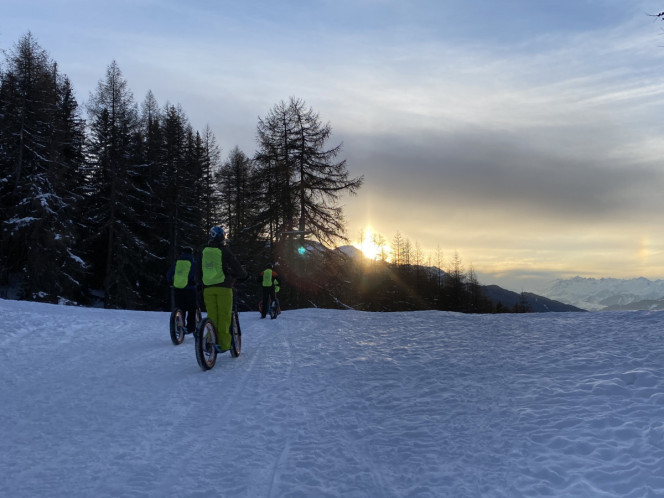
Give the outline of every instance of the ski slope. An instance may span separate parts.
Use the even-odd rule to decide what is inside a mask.
[[[664,496],[664,313],[636,312],[470,316],[444,312],[378,313],[314,309],[284,311],[277,320],[260,320],[258,313],[242,313],[243,353],[237,360],[222,354],[213,370],[203,373],[196,363],[191,335],[181,347],[170,344],[167,313],[114,311],[0,300],[0,496],[9,497],[527,497],[539,496],[618,497]]]

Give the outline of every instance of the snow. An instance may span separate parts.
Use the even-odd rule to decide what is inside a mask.
[[[21,228],[30,224],[33,222],[38,220],[38,218],[32,217],[27,217],[19,218],[15,217],[2,222],[6,225],[14,225],[15,229]]]
[[[196,363],[191,335],[180,347],[170,344],[167,313],[94,309],[0,300],[0,497],[201,497],[205,496],[274,497],[530,497],[534,496],[623,497],[664,496],[664,337],[662,312],[551,313],[510,315],[467,315],[440,312],[380,313],[316,309],[284,311],[277,320],[261,320],[258,313],[242,313],[243,351],[237,360],[222,354],[213,370],[203,373]]]

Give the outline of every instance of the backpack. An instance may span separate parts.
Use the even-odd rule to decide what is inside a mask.
[[[270,269],[266,269],[263,273],[262,286],[265,287],[270,287],[273,285],[272,282],[272,270]]]
[[[183,289],[188,286],[189,280],[189,276],[192,264],[190,260],[181,259],[176,261],[173,279],[173,286],[178,289]]]
[[[207,247],[203,249],[202,258],[202,262],[203,284],[207,286],[216,285],[224,282],[225,278],[225,275],[223,271],[222,260],[222,253],[221,249],[214,247]]]

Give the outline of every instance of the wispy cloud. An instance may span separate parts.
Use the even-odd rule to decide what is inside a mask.
[[[492,2],[417,0],[408,3],[391,0],[280,2],[141,1],[116,4],[55,0],[49,3],[11,0],[2,13],[9,24],[0,30],[3,49],[30,28],[67,74],[85,99],[112,60],[118,61],[138,101],[150,88],[160,102],[181,103],[197,129],[209,124],[225,151],[236,145],[253,154],[256,121],[281,99],[300,96],[334,127],[332,141],[344,141],[344,156],[353,175],[364,174],[367,180],[361,195],[346,202],[350,233],[369,222],[389,239],[398,229],[430,250],[440,243],[446,251],[458,249],[481,271],[483,265],[504,272],[524,265],[532,273],[630,268],[638,272],[644,264],[630,244],[647,236],[650,248],[648,264],[658,269],[659,215],[664,210],[661,111],[664,100],[664,31],[646,15],[662,10],[659,0],[620,1]]]

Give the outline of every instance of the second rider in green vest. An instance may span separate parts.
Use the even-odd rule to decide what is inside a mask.
[[[210,230],[210,240],[202,252],[201,263],[204,302],[207,310],[207,315],[213,322],[217,330],[217,344],[222,352],[230,349],[231,339],[229,332],[233,303],[233,293],[232,288],[236,280],[246,279],[246,272],[230,249],[225,244],[225,233],[222,227],[216,226]]]
[[[273,270],[273,264],[268,264],[265,270],[261,274],[259,278],[262,284],[262,295],[261,318],[265,318],[267,314],[272,301],[276,301],[275,284],[277,276],[277,272]]]

